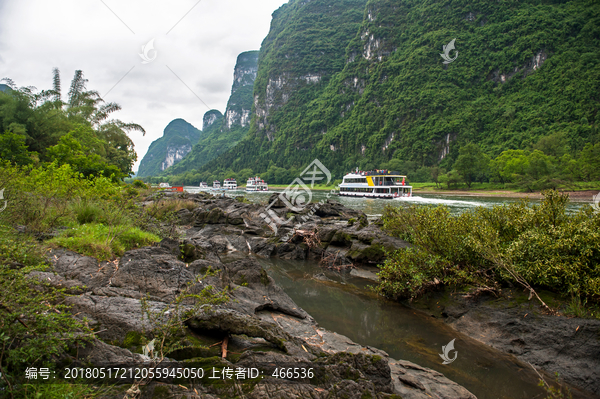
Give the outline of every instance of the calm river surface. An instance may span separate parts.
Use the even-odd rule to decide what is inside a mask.
[[[537,386],[538,378],[528,365],[518,362],[515,358],[488,347],[453,329],[441,321],[396,302],[387,300],[372,293],[367,287],[372,282],[346,274],[323,269],[315,261],[292,261],[277,259],[258,259],[269,274],[295,302],[316,319],[320,326],[347,336],[355,342],[385,350],[392,358],[408,360],[443,373],[447,377],[468,389],[480,399],[520,399],[545,397],[543,390]],[[407,200],[388,200],[338,197],[334,195],[329,196],[349,207],[361,210],[371,217],[381,216],[385,205],[402,206],[409,203],[427,205],[447,205],[454,212],[458,213],[480,206],[488,207],[519,201],[513,198],[485,197],[466,197],[419,194]],[[443,365],[439,355],[442,351],[442,346],[448,344],[452,339],[456,339],[457,360],[448,365]],[[265,203],[275,190],[264,193],[246,193],[242,190],[225,192],[227,196],[245,195],[252,202]],[[327,198],[327,191],[313,191],[311,201],[316,202]],[[583,203],[570,203],[569,210],[575,212]],[[185,187],[187,192],[199,192],[198,187]],[[328,280],[313,278],[324,273]]]
[[[297,304],[314,317],[321,327],[344,335],[360,344],[384,350],[393,358],[407,360],[443,373],[447,377],[468,389],[480,399],[520,399],[545,398],[545,392],[537,386],[538,378],[529,365],[519,362],[516,358],[491,348],[455,330],[439,320],[396,302],[387,300],[372,293],[367,287],[372,282],[359,278],[321,268],[316,262],[275,259],[258,259],[271,277]],[[439,355],[442,351],[442,346],[448,344],[452,339],[456,339],[454,346],[457,352],[457,360],[445,366]],[[575,392],[574,398],[584,398],[588,395]],[[323,273],[330,281],[323,281]],[[552,381],[552,377],[547,377],[546,381]],[[320,275],[320,279],[313,278]]]

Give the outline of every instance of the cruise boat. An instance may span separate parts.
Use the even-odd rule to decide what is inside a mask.
[[[268,191],[268,186],[266,182],[259,177],[252,177],[247,182],[245,191],[249,192],[258,191]]]
[[[202,182],[199,184],[199,188],[203,189],[207,189],[209,188],[206,182]]]
[[[232,178],[230,178],[224,180],[223,188],[227,190],[236,190],[237,188],[237,183],[236,179]]]
[[[219,189],[221,186],[220,181],[216,180],[212,182],[214,183],[213,184],[212,188],[215,189]]]
[[[384,198],[389,199],[401,197],[412,197],[412,186],[406,185],[406,176],[398,174],[400,173],[386,170],[376,170],[374,171],[358,171],[347,174],[343,177],[343,182],[339,185],[340,189],[339,194],[341,196],[374,198]]]
[[[169,183],[168,183],[163,182],[159,184],[159,188],[164,189],[169,188],[171,187]]]

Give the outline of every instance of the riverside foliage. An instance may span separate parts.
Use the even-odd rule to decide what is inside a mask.
[[[137,189],[104,176],[92,177],[83,175],[68,164],[60,165],[54,163],[37,166],[20,166],[4,161],[0,163],[0,182],[7,205],[0,215],[0,390],[14,398],[45,397],[91,397],[91,390],[83,386],[63,383],[56,386],[27,385],[23,379],[25,368],[30,367],[55,367],[72,345],[92,338],[92,332],[83,320],[75,319],[63,300],[73,292],[77,292],[77,287],[70,287],[69,291],[52,286],[47,280],[52,274],[52,267],[47,261],[47,250],[59,246],[101,259],[112,260],[127,250],[156,242],[169,229],[161,230],[155,219],[135,204],[141,195],[153,194],[144,184],[136,184]]]
[[[399,298],[414,298],[443,285],[472,285],[497,286],[506,282],[515,282],[515,275],[523,279],[532,286],[542,287],[591,304],[600,301],[600,213],[587,206],[573,214],[566,213],[568,195],[552,190],[545,192],[541,205],[530,205],[527,201],[490,208],[479,207],[474,210],[457,215],[451,215],[447,207],[426,207],[386,208],[383,217],[385,229],[391,234],[409,241],[413,247],[391,253],[379,272],[380,284],[377,289],[380,293]]]

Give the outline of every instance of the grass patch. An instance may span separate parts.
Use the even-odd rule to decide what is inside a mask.
[[[158,236],[141,230],[136,227],[125,226],[121,225],[115,226],[108,226],[101,224],[84,224],[62,232],[60,236],[52,239],[48,241],[49,244],[69,249],[84,255],[91,256],[100,260],[109,260],[122,255],[125,251],[136,248],[149,245],[160,240]]]
[[[155,202],[146,209],[147,213],[159,220],[164,220],[170,215],[182,209],[186,209],[190,211],[195,209],[199,206],[195,201],[191,200],[183,199],[170,199],[166,200],[162,200]]]

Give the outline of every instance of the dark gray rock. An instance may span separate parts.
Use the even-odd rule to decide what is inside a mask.
[[[448,323],[458,330],[487,345],[515,356],[519,359],[551,373],[559,373],[561,379],[577,387],[600,395],[600,320],[575,318],[542,314],[534,300],[521,304],[505,299],[498,299],[486,296],[482,296],[474,299],[457,298],[455,302],[445,307],[442,313]]]

